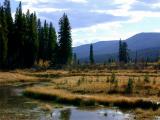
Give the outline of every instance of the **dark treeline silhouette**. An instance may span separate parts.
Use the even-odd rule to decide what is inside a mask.
[[[124,63],[128,63],[129,59],[128,46],[126,42],[121,40],[119,42],[119,54],[118,59],[119,57],[119,62]]]
[[[69,20],[66,14],[63,15],[59,22],[59,26],[60,28],[58,34],[58,38],[57,36],[55,28],[54,28],[52,23],[48,24],[46,20],[45,19],[44,24],[42,24],[40,19],[37,19],[36,12],[32,13],[31,14],[29,9],[25,15],[22,11],[22,6],[20,1],[18,8],[17,6],[14,21],[11,14],[10,0],[5,0],[3,5],[1,6],[0,7],[0,69],[5,69],[24,68],[28,68],[32,67],[36,62],[37,64],[40,60],[44,61],[42,62],[49,61],[50,65],[63,65],[70,64],[72,59],[72,46],[71,29],[70,25]]]
[[[116,60],[120,62],[118,63],[125,63],[125,64],[129,62],[129,52],[127,43],[124,41],[120,40],[119,43],[119,49],[118,60]],[[93,44],[90,44],[90,50],[89,57],[89,61],[91,65],[95,63],[94,56]],[[114,59],[110,58],[108,59],[108,63],[116,62]]]
[[[94,64],[94,56],[93,45],[91,43],[90,48],[90,55],[89,56],[90,64]]]

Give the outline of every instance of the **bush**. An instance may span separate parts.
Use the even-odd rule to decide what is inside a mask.
[[[129,78],[126,90],[125,92],[128,94],[134,93],[133,92],[133,79],[131,78]]]
[[[77,86],[80,86],[81,82],[80,78],[77,82]]]
[[[158,69],[160,69],[160,60],[158,63]]]
[[[150,81],[148,74],[147,73],[144,77],[144,81],[145,83],[149,83]]]
[[[156,83],[156,78],[154,78],[153,83],[154,86]]]
[[[107,76],[106,83],[109,83],[110,79],[109,76]]]
[[[118,81],[116,77],[115,73],[112,73],[110,80],[110,84],[111,82],[110,87],[110,91],[114,91],[117,92],[118,86]],[[112,90],[111,87],[111,86],[113,86]]]
[[[110,81],[112,84],[116,81],[116,76],[114,72],[113,72],[111,76]]]

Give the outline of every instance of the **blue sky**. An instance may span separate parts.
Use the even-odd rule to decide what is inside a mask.
[[[52,21],[58,32],[58,21],[64,12],[68,14],[72,28],[73,46],[77,46],[82,44],[93,43],[99,41],[115,40],[119,40],[120,38],[125,39],[137,33],[142,32],[160,32],[160,0],[21,0],[23,7],[23,12],[26,12],[28,8],[32,11],[36,11],[39,18],[43,20],[45,19],[49,22]],[[20,0],[11,0],[12,9],[13,15],[18,4]],[[4,0],[0,0],[1,4]]]

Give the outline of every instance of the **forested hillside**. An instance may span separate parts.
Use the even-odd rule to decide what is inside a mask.
[[[22,68],[27,68],[31,67],[40,61],[44,61],[42,62],[48,61],[51,66],[59,64],[68,64],[71,62],[72,54],[72,46],[71,29],[69,20],[66,14],[63,14],[62,19],[61,17],[59,21],[59,25],[58,38],[56,32],[56,31],[51,21],[49,24],[47,21],[41,22],[41,20],[37,18],[36,12],[32,13],[28,10],[27,13],[23,13],[21,1],[19,5],[16,10],[15,17],[13,18],[12,19],[10,2],[9,0],[5,0],[3,5],[1,6],[0,7],[0,67],[1,69]]]
[[[126,42],[128,45],[129,52],[130,54],[130,58],[133,59],[135,58],[137,52],[138,58],[139,60],[146,59],[150,58],[148,59],[155,61],[159,57],[160,53],[160,48],[159,50],[160,44],[160,33],[139,33],[127,39]],[[118,56],[119,42],[118,40],[115,40],[111,41],[101,41],[93,44],[95,61],[98,63],[105,63],[103,62],[110,60],[108,59],[113,59],[118,60]],[[82,45],[74,48],[73,50],[77,55],[81,62],[84,62],[89,61],[89,44],[85,44],[87,45]]]

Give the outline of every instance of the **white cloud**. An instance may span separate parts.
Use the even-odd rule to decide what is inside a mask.
[[[56,0],[14,0],[17,1],[21,1],[22,3],[31,4],[45,3],[48,3],[46,2],[51,3],[56,2]]]
[[[156,28],[158,29],[154,29],[153,32],[160,32],[160,28]]]
[[[131,6],[132,5],[138,1],[134,0],[115,0],[113,1],[117,4],[121,4],[120,5],[118,9],[114,9],[106,10],[105,9],[101,10],[102,9],[91,10],[91,12],[100,13],[106,14],[110,14],[116,16],[130,17],[131,18],[127,21],[126,19],[126,21],[122,21],[122,23],[136,23],[142,21],[144,18],[149,17],[147,18],[152,17],[158,17],[159,19],[160,15],[160,12],[156,11],[158,12],[141,10],[140,11],[138,10],[130,10]],[[160,3],[156,3],[158,4],[153,4],[149,6],[152,8],[159,7],[160,9]]]
[[[44,2],[50,2],[50,0],[21,0],[22,1],[23,8],[23,12],[26,13],[29,8],[30,12],[36,12],[37,14],[40,13],[50,13],[55,12],[68,11],[68,9],[62,8],[48,7],[45,5],[39,5],[41,6],[36,5],[38,6],[34,5],[40,3],[38,2],[44,3],[42,2],[46,3]],[[20,1],[20,0],[16,0],[16,1]],[[26,4],[23,5],[24,2]]]
[[[42,13],[40,12],[47,13],[56,12],[67,11],[68,9],[54,8],[49,7],[45,7],[45,6],[41,8],[35,7],[33,5],[29,4],[28,5],[24,5],[23,8],[23,12],[25,12],[29,9],[31,12],[35,12],[36,11],[38,13]]]
[[[81,3],[86,3],[89,1],[85,0],[14,0],[17,1],[22,1],[20,2],[25,3],[30,4],[28,3],[32,4],[45,3],[53,3],[64,2],[68,2]]]
[[[68,0],[68,1],[76,3],[87,3],[89,1],[85,0]]]
[[[99,24],[89,27],[85,28],[73,29],[72,32],[73,42],[73,46],[76,46],[80,44],[94,43],[94,42],[102,40],[119,40],[121,36],[119,32],[118,34],[118,29],[120,29],[122,27],[120,23],[119,25],[119,22],[114,22],[110,23],[107,23]]]
[[[95,25],[89,27],[73,29],[72,31],[73,41],[73,46],[76,46],[82,44],[90,43],[102,40],[119,40],[120,38],[125,39],[139,32],[143,32],[141,30],[137,30],[123,31],[123,28],[129,28],[128,23],[132,23],[137,24],[146,19],[155,17],[156,18],[160,18],[160,12],[156,11],[152,11],[148,9],[147,11],[142,9],[138,11],[136,8],[131,10],[131,9],[135,3],[138,4],[143,2],[144,1],[136,0],[21,0],[23,2],[21,3],[25,3],[23,6],[23,11],[26,12],[29,8],[32,12],[35,11],[38,13],[53,13],[64,11],[69,11],[69,15],[72,15],[72,17],[77,19],[77,21],[75,20],[79,24],[83,23],[80,18],[84,15],[78,14],[80,17],[77,18],[75,16],[77,15],[71,13],[74,9],[75,11],[73,12],[79,11],[84,11],[81,13],[85,14],[85,10],[87,13],[88,11],[93,13],[90,14],[94,15],[94,13],[100,13],[101,15],[106,14],[110,14],[116,16],[125,17],[129,17],[129,19],[127,20],[114,22],[110,22],[102,23],[98,21],[97,23],[95,22]],[[146,4],[151,8],[156,9],[160,8],[160,2],[158,3],[149,4],[146,2],[142,4]],[[155,32],[159,32],[160,30],[160,29],[156,29],[152,29],[154,33]],[[43,19],[47,19],[47,17],[43,14],[45,16],[38,16]],[[41,4],[41,5],[38,3],[47,3],[47,5],[45,4]],[[54,6],[57,5],[53,3],[58,3],[58,6]],[[96,21],[96,19],[93,19],[93,21]],[[20,0],[16,0],[16,1],[20,1]],[[77,3],[76,5],[73,3]],[[51,18],[50,16],[50,20],[51,22]],[[102,3],[107,3],[105,4]],[[90,19],[92,18],[87,18]],[[98,18],[101,19],[103,18]],[[153,23],[154,25],[154,20]],[[145,27],[144,30],[145,32]]]

